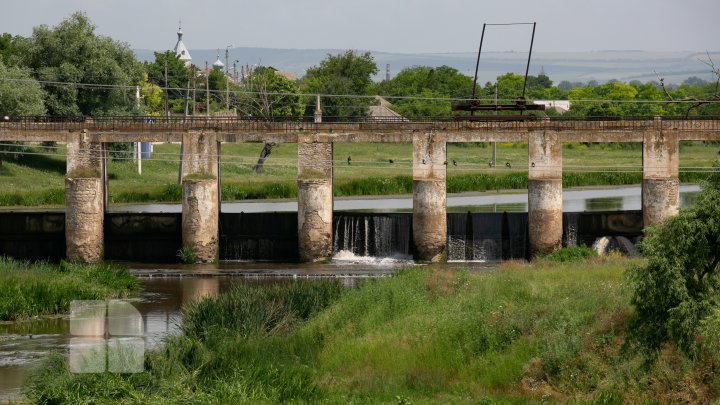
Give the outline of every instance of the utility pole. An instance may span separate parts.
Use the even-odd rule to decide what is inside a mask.
[[[209,74],[210,72],[208,68],[208,63],[206,60],[205,65],[205,69],[206,73],[205,76],[206,82],[205,80],[206,94],[206,110],[208,118],[212,117],[211,116],[210,107],[210,101],[209,80]]]
[[[167,121],[169,115],[168,104],[168,68],[167,55],[166,55],[164,63],[164,74],[165,96],[164,103],[165,117]]]
[[[196,114],[196,94],[197,70],[195,66],[193,64],[193,76],[192,80],[193,86],[192,107],[192,115],[195,116]]]
[[[134,154],[137,159],[138,170],[138,174],[141,175],[142,174],[141,159],[142,159],[141,152],[141,142],[136,142],[134,145],[135,150],[135,154]],[[136,86],[136,104],[139,109],[140,103],[140,86]]]
[[[495,167],[497,162],[496,160],[497,156],[496,141],[493,141],[492,163],[492,167],[494,168]],[[498,93],[498,85],[497,80],[495,86],[494,103],[496,108],[492,114],[497,115]]]
[[[229,44],[231,45],[226,46],[225,53],[225,68],[226,90],[226,110],[229,111],[229,56],[229,50],[233,45],[234,44]]]

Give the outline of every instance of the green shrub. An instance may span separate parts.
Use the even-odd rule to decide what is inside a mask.
[[[580,246],[578,247],[570,247],[562,248],[543,257],[546,259],[555,262],[565,263],[566,262],[582,262],[588,259],[588,258],[597,257],[597,252],[593,248],[585,246]]]
[[[655,355],[664,343],[671,343],[688,355],[696,356],[698,328],[700,324],[720,303],[720,227],[720,174],[715,173],[700,194],[694,206],[667,220],[662,224],[646,231],[647,235],[641,244],[641,251],[648,259],[647,264],[633,267],[629,271],[629,278],[634,291],[632,299],[636,312],[632,322],[633,342],[650,355]]]

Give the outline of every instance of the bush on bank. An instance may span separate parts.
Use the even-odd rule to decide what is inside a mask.
[[[652,356],[656,355],[668,342],[690,356],[698,356],[705,346],[704,342],[715,344],[710,340],[720,338],[720,329],[706,328],[717,323],[705,324],[705,332],[715,331],[713,336],[702,336],[700,330],[704,320],[720,307],[720,173],[716,172],[710,178],[693,207],[681,211],[677,216],[667,219],[664,223],[649,230],[641,245],[641,250],[648,260],[645,264],[636,266],[629,271],[629,278],[634,290],[632,303],[636,311],[632,321],[633,340],[638,346]]]
[[[85,265],[63,262],[57,265],[41,262],[37,263],[15,260],[0,255],[0,320],[15,320],[42,315],[60,314],[68,311],[72,300],[91,300],[124,297],[139,290],[139,281],[125,269],[106,264]]]

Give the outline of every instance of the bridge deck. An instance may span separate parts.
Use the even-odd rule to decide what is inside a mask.
[[[720,140],[720,117],[683,119],[679,118],[647,119],[571,119],[565,117],[536,121],[504,121],[398,120],[375,121],[367,119],[350,122],[333,122],[319,123],[299,121],[265,121],[256,119],[191,117],[165,119],[141,117],[86,117],[78,119],[68,119],[53,117],[31,117],[0,122],[0,141],[64,141],[68,134],[85,130],[99,141],[108,142],[139,141],[180,141],[182,134],[190,132],[211,131],[217,133],[220,140],[226,142],[297,142],[299,136],[313,136],[338,142],[411,142],[413,132],[433,132],[446,138],[447,142],[526,141],[528,132],[537,131],[558,131],[565,142],[640,142],[644,131],[661,131],[676,132],[681,140]]]

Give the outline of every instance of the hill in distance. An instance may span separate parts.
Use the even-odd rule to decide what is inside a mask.
[[[543,70],[556,84],[564,80],[572,82],[586,82],[592,80],[603,82],[614,79],[626,82],[633,80],[644,82],[657,80],[656,71],[669,83],[680,83],[688,77],[697,76],[706,80],[712,80],[710,69],[700,60],[707,60],[707,52],[676,51],[668,52],[620,51],[595,51],[591,52],[533,52],[529,74],[537,75]],[[258,65],[271,66],[282,71],[295,73],[299,77],[303,76],[308,68],[315,66],[329,54],[337,54],[346,51],[339,49],[283,49],[240,47],[230,49],[229,57],[230,65],[236,60],[239,65]],[[370,51],[378,66],[379,72],[375,80],[385,79],[385,67],[389,63],[392,76],[404,68],[414,66],[451,66],[468,75],[474,75],[477,53],[428,53],[408,54]],[[509,72],[524,74],[527,52],[484,52],[480,64],[479,84],[492,81],[499,75]],[[200,49],[190,49],[194,64],[201,67],[207,62],[210,66],[217,58],[218,50]],[[153,50],[135,50],[136,55],[141,62],[154,60]],[[712,59],[720,63],[720,52],[710,52]],[[221,59],[224,63],[224,50],[221,50]]]

